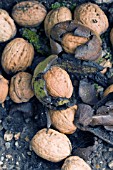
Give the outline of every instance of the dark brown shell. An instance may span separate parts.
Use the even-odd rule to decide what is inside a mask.
[[[52,51],[54,54],[58,54],[62,51],[66,51],[63,49],[62,42],[63,36],[67,34],[67,33],[71,33],[75,36],[79,38],[80,37],[86,38],[89,40],[86,43],[82,44],[82,43],[78,45],[75,49],[74,53],[76,58],[84,60],[94,60],[98,59],[101,55],[102,51],[101,46],[101,41],[99,36],[90,29],[89,28],[82,25],[78,24],[73,21],[66,21],[57,24],[52,28],[50,37],[51,39],[51,47]]]

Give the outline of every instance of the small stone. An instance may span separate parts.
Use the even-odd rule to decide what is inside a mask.
[[[4,162],[0,161],[0,165],[3,165],[3,163]]]
[[[27,153],[30,157],[31,153],[31,152],[27,152]]]
[[[19,145],[18,140],[17,142],[16,140],[15,145],[18,149]]]
[[[109,168],[112,169],[113,169],[113,159],[112,161],[108,163]]]
[[[10,147],[10,142],[6,142],[5,145],[8,150]]]
[[[7,131],[6,131],[4,135],[4,140],[7,141],[11,141],[13,137],[13,134],[11,132]]]

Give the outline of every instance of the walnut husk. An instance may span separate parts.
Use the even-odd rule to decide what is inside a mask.
[[[54,9],[49,12],[46,17],[44,23],[45,32],[47,37],[51,36],[50,35],[51,28],[56,24],[60,22],[62,22],[68,20],[72,20],[72,15],[70,10],[66,7],[59,7],[61,8]]]
[[[10,89],[9,93],[12,100],[16,103],[28,102],[34,95],[34,93],[32,89],[31,83],[32,79],[32,75],[26,72],[21,72],[17,74],[11,78]]]
[[[61,132],[65,134],[71,134],[75,132],[77,128],[74,124],[74,118],[76,113],[77,107],[77,105],[75,105],[65,110],[58,111],[52,110],[49,111],[50,116],[52,125]]]
[[[80,157],[76,156],[71,156],[65,160],[63,165],[61,169],[62,170],[91,170],[90,166],[82,159]]]
[[[39,156],[49,161],[54,162],[58,162],[64,159],[71,154],[72,148],[70,141],[67,137],[67,136],[52,129],[49,129],[47,132],[47,129],[41,129],[43,130],[38,131],[31,141],[31,145],[34,152]]]
[[[9,40],[15,36],[16,32],[16,28],[15,24],[13,20],[9,15],[10,14],[6,13],[8,12],[2,9],[0,9],[0,42],[5,42]]]
[[[46,83],[46,87],[49,94],[54,97],[64,97],[69,98],[71,97],[73,92],[73,88],[72,83],[69,76],[67,72],[61,68],[56,66],[54,66],[44,74],[44,78]]]
[[[89,2],[90,3],[85,3],[77,7],[74,12],[74,19],[75,21],[84,25],[88,27],[99,34],[99,35],[105,32],[107,29],[109,25],[107,17],[105,14],[98,5],[94,4]]]
[[[30,66],[34,57],[34,49],[32,45],[22,38],[17,38],[15,39],[14,39],[6,45],[6,46],[2,54],[1,63],[3,68],[7,74],[14,73],[19,72],[17,71],[22,71],[26,70],[27,67]]]
[[[3,103],[5,101],[8,94],[8,80],[6,79],[1,75],[0,76],[0,103]]]
[[[18,25],[28,27],[33,27],[37,26],[41,24],[45,17],[47,12],[44,6],[40,3],[36,1],[22,1],[24,2],[17,3],[13,8],[12,12],[12,16],[15,21],[15,23],[16,21]]]

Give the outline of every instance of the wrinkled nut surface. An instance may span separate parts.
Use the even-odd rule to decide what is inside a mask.
[[[65,134],[70,134],[74,133],[77,128],[76,127],[74,124],[74,118],[76,113],[77,107],[77,105],[75,105],[65,110],[58,111],[50,110],[49,112],[51,120],[52,125],[61,132]]]
[[[72,15],[70,10],[66,7],[59,7],[61,8],[54,9],[49,12],[46,17],[44,23],[45,32],[48,38],[50,36],[50,32],[52,27],[56,24],[60,22],[62,22],[68,20],[72,20]]]
[[[12,100],[16,103],[20,103],[29,101],[34,95],[34,93],[32,89],[31,83],[32,79],[32,75],[28,73],[24,72],[21,72],[17,74],[11,78],[10,89],[9,93]]]
[[[98,5],[91,3],[87,3],[83,4],[77,7],[74,12],[74,19],[75,21],[84,25],[88,27],[99,34],[99,35],[105,32],[107,29],[109,25],[107,17],[103,11],[102,11]]]
[[[0,103],[3,103],[5,101],[8,94],[8,80],[6,79],[1,75],[0,76]]]
[[[50,42],[52,53],[58,55],[60,52],[65,51],[65,52],[74,54],[76,59],[77,58],[83,60],[92,60],[90,61],[97,60],[102,54],[102,49],[101,47],[102,43],[100,38],[98,34],[93,31],[89,28],[83,25],[79,24],[72,20],[73,21],[66,21],[58,23],[52,27],[50,37]]]
[[[104,92],[104,96],[106,96],[110,93],[113,92],[113,84],[108,87],[107,88]]]
[[[9,40],[15,36],[16,32],[16,27],[13,20],[5,10],[1,9],[0,10],[0,42],[4,42]]]
[[[62,46],[67,53],[72,53],[73,54],[74,53],[76,48],[81,45],[86,43],[88,40],[88,38],[75,36],[73,34],[69,33],[68,33],[64,35],[62,39]]]
[[[113,47],[113,29],[112,27],[110,34],[110,40]]]
[[[54,162],[58,162],[62,160],[71,154],[72,149],[70,141],[67,136],[52,129],[49,129],[47,133],[47,129],[43,129],[39,131],[38,131],[34,137],[33,138],[31,142],[31,144],[32,148],[37,155],[49,161]]]
[[[43,21],[45,17],[47,12],[44,6],[40,3],[36,1],[25,1],[21,2],[17,4],[13,7],[12,14],[12,16],[16,23],[17,21],[18,25],[22,26],[31,27],[38,26]]]
[[[44,74],[44,79],[46,83],[46,87],[49,94],[54,97],[64,97],[69,98],[71,97],[73,92],[73,88],[72,83],[69,76],[67,72],[61,68],[56,66],[54,66]]]
[[[62,170],[91,170],[90,166],[82,159],[80,157],[76,156],[71,156],[65,160],[63,165],[61,169]]]
[[[7,74],[14,73],[18,71],[22,71],[26,70],[27,67],[31,65],[34,55],[34,49],[32,45],[22,38],[17,38],[13,40],[7,44],[2,54],[1,63],[3,68]]]

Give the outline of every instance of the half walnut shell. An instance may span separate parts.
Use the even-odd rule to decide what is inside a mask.
[[[75,21],[67,21],[56,24],[53,28],[52,27],[50,38],[51,38],[50,41],[52,51],[54,54],[58,54],[63,51],[67,52],[68,53],[75,54],[75,58],[81,59],[84,60],[94,60],[98,59],[101,55],[102,51],[101,46],[101,40],[99,36],[89,28],[79,24],[75,23]]]
[[[8,83],[9,83],[7,79],[5,79],[1,74],[0,76],[0,103],[3,103],[5,101],[8,94]]]
[[[16,103],[28,102],[34,95],[34,93],[32,89],[31,83],[32,79],[32,75],[28,73],[24,72],[21,72],[17,74],[11,78],[10,89],[9,93],[12,100]]]

